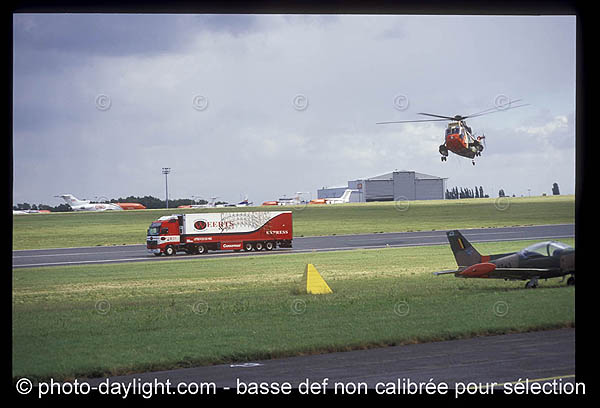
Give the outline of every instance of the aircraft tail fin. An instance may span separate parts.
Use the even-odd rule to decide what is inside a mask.
[[[58,196],[56,196],[62,198],[66,203],[72,206],[75,205],[80,205],[87,204],[90,202],[88,201],[83,201],[78,199],[74,196],[70,194],[63,194]]]
[[[447,231],[447,237],[456,260],[458,266],[470,266],[481,262],[482,256],[458,230]]]
[[[346,189],[343,194],[340,198],[342,202],[346,203],[350,202],[350,198],[352,193],[358,190],[350,189]]]

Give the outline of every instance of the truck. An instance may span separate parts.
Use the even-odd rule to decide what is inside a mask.
[[[258,251],[265,250],[270,251],[277,248],[292,248],[292,211],[258,211],[256,212],[231,212],[175,214],[161,217],[151,223],[147,232],[146,245],[149,252],[157,256],[165,255],[170,257],[180,251],[190,254],[206,254],[209,250]]]

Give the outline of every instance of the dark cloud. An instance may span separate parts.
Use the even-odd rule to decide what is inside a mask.
[[[213,15],[115,14],[30,14],[22,15],[16,14],[14,22],[14,34],[15,48],[21,48],[39,50],[57,50],[68,53],[115,56],[164,53],[185,47],[193,34],[200,31],[228,32],[235,35],[244,34],[258,27],[256,16],[250,15]]]
[[[97,55],[109,55],[113,56],[165,52],[182,46],[183,39],[179,16],[150,15],[106,14],[44,14],[42,15],[15,15],[14,34],[15,48],[21,48],[39,50],[59,50],[66,53],[71,53]]]

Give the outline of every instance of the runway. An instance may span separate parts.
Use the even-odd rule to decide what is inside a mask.
[[[145,244],[139,245],[106,246],[33,250],[18,250],[12,252],[12,264],[14,268],[94,264],[151,261],[179,260],[201,258],[257,255],[266,256],[272,254],[313,252],[395,247],[434,245],[447,244],[446,231],[427,231],[329,236],[293,238],[293,249],[278,249],[273,251],[249,252],[217,251],[202,255],[189,255],[181,253],[171,257],[155,257],[146,250]],[[519,240],[538,240],[571,238],[575,236],[575,224],[549,225],[493,228],[471,229],[460,230],[472,243]]]
[[[480,387],[488,387],[501,390],[511,387],[518,381],[541,382],[553,382],[559,385],[575,382],[575,329],[566,328],[555,330],[492,336],[363,350],[257,361],[237,364],[228,364],[119,376],[108,379],[110,383],[168,383],[173,387],[180,383],[193,384],[213,384],[215,389],[236,392],[252,383],[282,384],[289,383],[293,389],[314,383],[315,389],[334,389],[339,384],[338,390],[353,390],[362,385],[371,390],[393,390],[403,386],[408,388],[411,383],[425,383],[446,384],[449,389],[475,383]],[[86,379],[91,386],[97,386],[107,379]]]

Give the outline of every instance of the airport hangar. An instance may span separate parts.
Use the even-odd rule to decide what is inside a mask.
[[[440,177],[412,171],[395,171],[373,177],[353,180],[349,180],[346,186],[317,189],[318,198],[324,198],[341,197],[346,189],[354,189],[350,197],[350,202],[398,201],[399,200],[432,200],[445,198],[446,184],[447,178]]]

